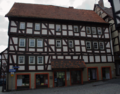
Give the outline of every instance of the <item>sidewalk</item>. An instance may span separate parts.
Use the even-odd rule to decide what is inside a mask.
[[[28,90],[17,91],[3,92],[5,93],[1,92],[0,93],[1,94],[120,94],[120,79],[111,79],[113,80],[104,81],[94,82],[82,85],[72,86],[67,87],[51,88],[42,89]]]

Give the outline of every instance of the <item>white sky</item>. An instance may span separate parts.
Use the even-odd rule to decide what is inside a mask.
[[[81,9],[93,10],[95,2],[97,3],[95,4],[97,4],[99,0],[0,0],[0,52],[1,52],[5,49],[7,48],[8,44],[8,34],[7,36],[8,28],[8,18],[5,17],[5,16],[11,8],[15,2],[28,3],[39,4],[50,5],[61,6],[66,7],[73,6],[74,8]],[[110,5],[108,1],[109,0],[103,0],[104,2],[104,6],[106,7],[110,7]]]

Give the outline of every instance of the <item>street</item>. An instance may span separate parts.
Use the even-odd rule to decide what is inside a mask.
[[[120,78],[118,79],[119,78],[115,79],[114,79],[106,81],[102,81],[89,83],[81,85],[73,86],[66,87],[52,88],[41,89],[29,90],[21,90],[17,91],[3,92],[5,93],[1,92],[0,93],[1,94],[120,94]],[[0,88],[1,90],[1,86]]]

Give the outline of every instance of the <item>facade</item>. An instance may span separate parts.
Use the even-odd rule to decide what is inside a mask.
[[[119,76],[120,74],[120,30],[117,30],[115,26],[114,18],[113,17],[112,8],[110,8],[104,7],[104,5],[103,0],[99,0],[99,2],[100,3],[96,4],[95,3],[94,10],[102,19],[103,17],[103,21],[104,20],[109,23],[110,23],[109,29],[111,33],[112,44],[114,53],[115,61],[116,71],[116,75]]]
[[[107,23],[92,10],[85,10],[73,9],[72,7],[66,8],[55,6],[40,5],[30,4],[15,3],[7,15],[5,16],[9,18],[9,28],[8,33],[9,37],[8,46],[7,79],[7,90],[20,89],[31,89],[47,87],[57,87],[74,85],[79,84],[83,84],[86,82],[102,80],[111,79],[115,77],[115,72],[114,57],[112,53],[112,47],[110,41],[109,24]],[[13,69],[15,66],[16,71],[12,77],[8,69]]]

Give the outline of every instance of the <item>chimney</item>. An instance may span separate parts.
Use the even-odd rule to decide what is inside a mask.
[[[99,6],[102,6],[100,7],[104,8],[104,4],[103,0],[99,0],[98,2]]]

